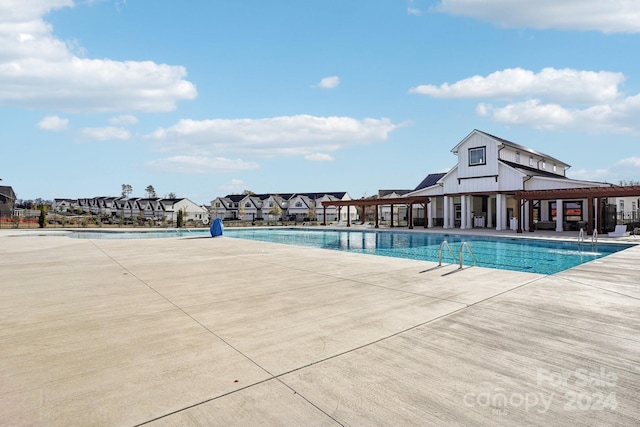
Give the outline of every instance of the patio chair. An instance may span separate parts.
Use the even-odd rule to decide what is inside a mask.
[[[624,225],[616,225],[615,230],[612,232],[608,232],[608,237],[616,238],[617,237],[625,237],[630,235],[630,233],[626,231],[628,226]]]

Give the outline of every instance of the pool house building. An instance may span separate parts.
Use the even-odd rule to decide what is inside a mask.
[[[441,226],[446,229],[493,228],[501,230],[533,231],[538,228],[562,231],[585,229],[591,231],[598,223],[598,228],[611,228],[616,222],[615,209],[624,198],[630,199],[629,203],[635,204],[636,197],[640,196],[640,187],[620,187],[608,183],[569,179],[566,175],[569,164],[552,156],[478,130],[474,130],[450,151],[457,156],[457,164],[445,174],[431,174],[413,191],[403,196],[428,196],[430,203],[414,205],[413,218],[421,218],[425,227]]]

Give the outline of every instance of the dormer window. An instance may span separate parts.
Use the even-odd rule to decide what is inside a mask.
[[[520,152],[516,152],[515,155],[515,159],[516,163],[520,163]]]
[[[469,148],[469,166],[484,165],[486,164],[486,160],[485,151],[486,147],[478,147],[474,148]]]
[[[546,162],[543,158],[542,163],[542,169],[546,169]]]
[[[557,166],[554,162],[553,167],[553,171],[554,173],[557,172]]]
[[[534,162],[533,156],[530,156],[529,159],[529,166],[533,166]]]

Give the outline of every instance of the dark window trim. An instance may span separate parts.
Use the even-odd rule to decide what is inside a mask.
[[[486,146],[482,146],[480,147],[473,147],[468,149],[468,165],[469,167],[486,165],[487,160],[486,151]],[[479,150],[481,149],[483,153],[483,159],[482,163],[471,163],[471,151],[474,150]]]

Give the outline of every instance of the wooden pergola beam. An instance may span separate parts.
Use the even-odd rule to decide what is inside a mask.
[[[610,186],[608,187],[593,187],[565,189],[535,190],[523,190],[515,192],[515,197],[520,199],[529,200],[547,200],[573,198],[590,198],[617,197],[640,196],[640,186]]]
[[[323,217],[324,218],[323,225],[326,225],[326,208],[329,206],[335,206],[339,209],[343,206],[360,206],[364,207],[369,206],[376,206],[375,224],[375,228],[379,228],[377,207],[387,205],[405,204],[409,206],[409,229],[413,228],[412,217],[412,208],[414,204],[424,204],[425,208],[425,224],[426,222],[426,207],[429,202],[430,204],[430,198],[426,196],[414,196],[412,197],[404,197],[385,199],[367,199],[347,200],[325,201],[322,202],[324,214]],[[347,226],[350,226],[350,222],[348,217],[347,222]],[[393,216],[392,218],[392,225],[393,223]]]

